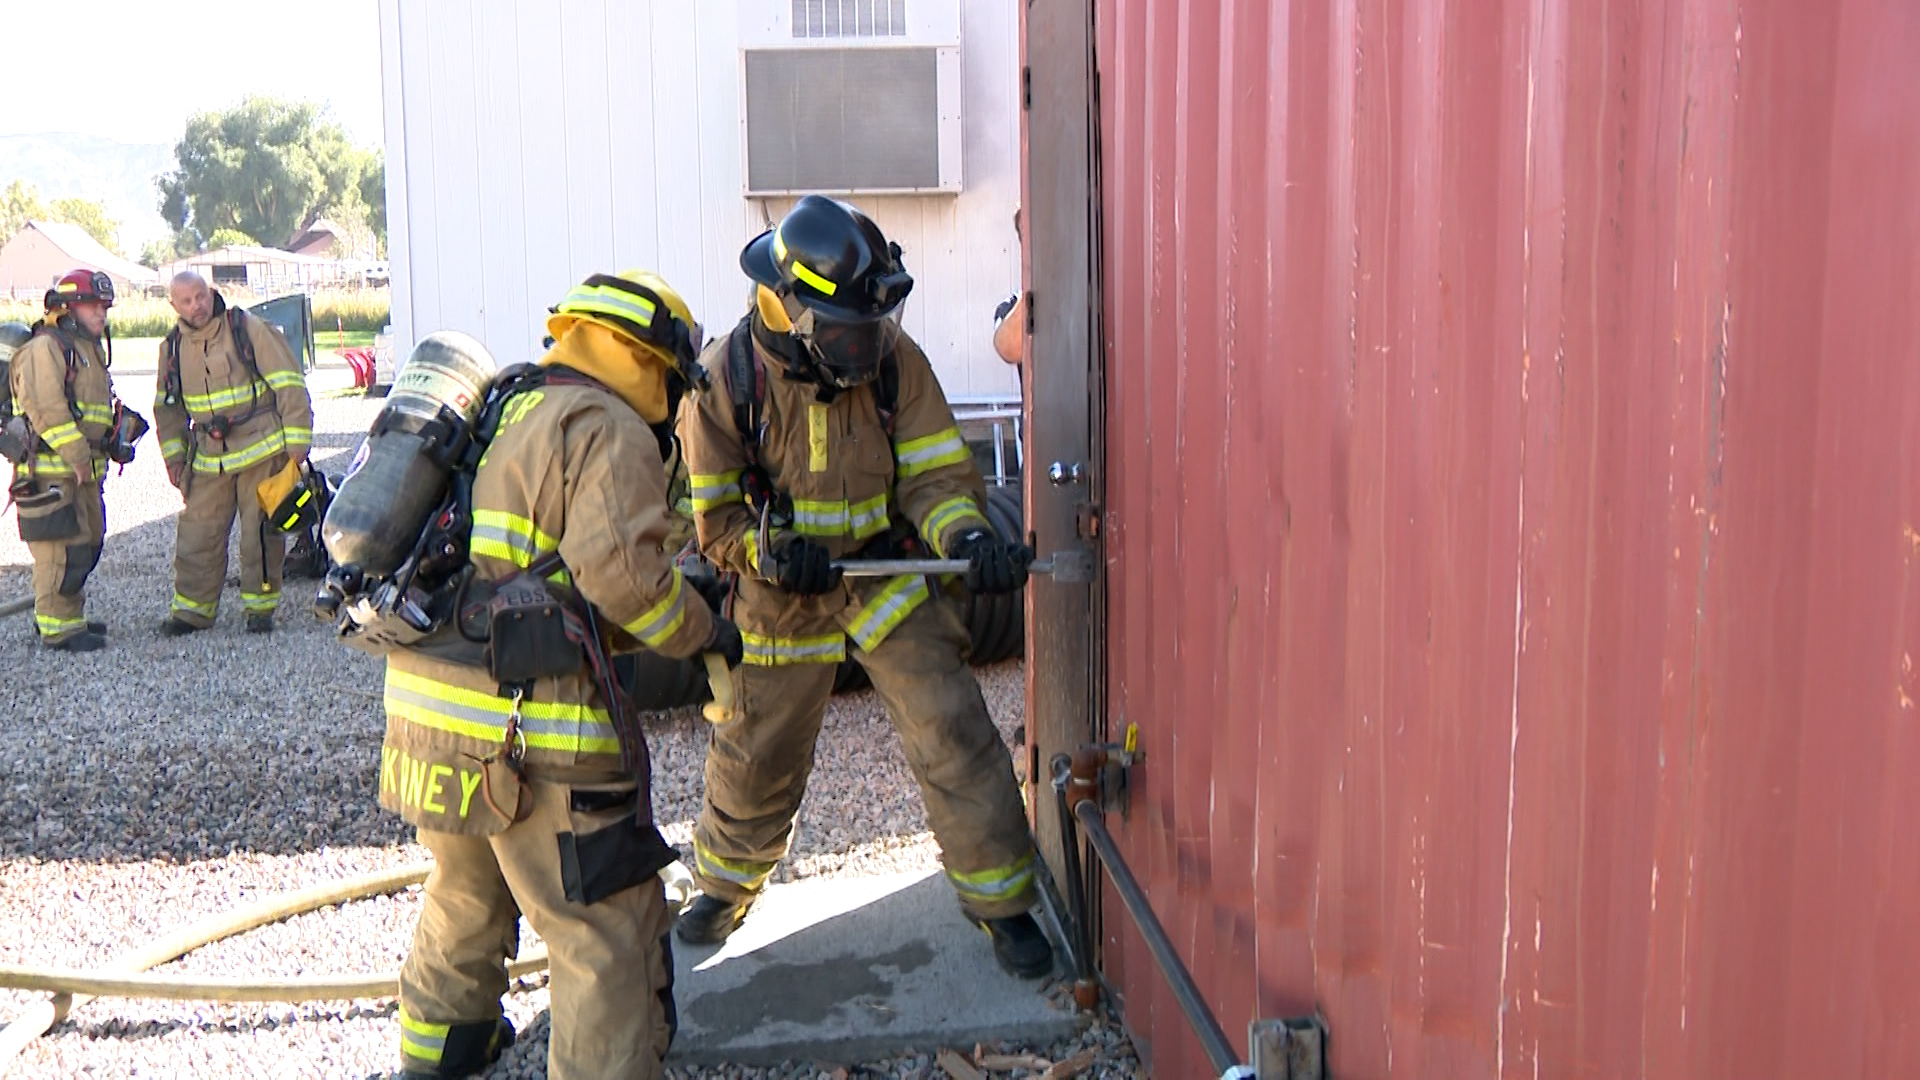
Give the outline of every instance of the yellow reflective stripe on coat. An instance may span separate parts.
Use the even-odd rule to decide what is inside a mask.
[[[761,666],[782,666],[810,663],[823,663],[836,664],[845,659],[845,634],[838,632],[832,634],[786,638],[764,635],[742,630],[744,662]]]
[[[288,445],[310,445],[312,441],[312,432],[310,428],[287,426],[283,426],[282,431]]]
[[[824,473],[828,465],[829,428],[829,415],[828,406],[819,402],[811,402],[808,407],[809,441],[809,471],[813,473]]]
[[[718,474],[689,474],[689,492],[692,508],[696,512],[710,510],[722,505],[744,502],[744,491],[741,485],[742,469]]]
[[[172,460],[182,457],[186,454],[187,448],[183,439],[173,438],[162,441],[161,452],[164,458]]]
[[[897,477],[908,478],[945,466],[963,463],[971,458],[957,427],[950,427],[934,434],[900,443],[896,448]]]
[[[305,389],[304,377],[301,373],[292,371],[272,371],[264,374],[265,381],[271,389],[276,390],[295,388]]]
[[[684,624],[685,614],[684,579],[677,568],[671,572],[672,584],[666,597],[632,622],[623,624],[623,629],[647,645],[656,648],[665,643]]]
[[[726,859],[711,851],[696,837],[694,843],[697,872],[705,876],[730,882],[750,891],[759,891],[774,871],[778,863]]]
[[[114,417],[114,411],[111,405],[88,403],[81,403],[82,421],[103,425],[111,425]]]
[[[475,509],[469,544],[471,554],[496,558],[522,568],[528,566],[537,558],[557,550],[558,540],[547,534],[529,519],[506,511]]]
[[[14,468],[14,474],[17,479],[44,478],[64,478],[76,476],[75,470],[59,454],[48,452],[38,452],[31,461],[17,464]],[[95,477],[102,475],[107,462],[102,455],[96,453],[89,456]]]
[[[760,554],[758,544],[758,533],[756,529],[749,527],[742,536],[742,543],[748,565],[754,573],[761,573]]]
[[[844,500],[819,500],[793,499],[793,531],[803,535],[830,537],[847,535],[863,539],[885,531],[888,524],[888,496],[884,493],[852,505]]]
[[[446,1024],[429,1024],[413,1018],[402,1005],[398,1014],[402,1029],[401,1046],[403,1055],[437,1066],[442,1059],[450,1026]]]
[[[423,727],[496,744],[504,741],[513,705],[511,699],[446,683],[388,667],[384,702],[389,715]],[[528,748],[560,752],[619,754],[621,744],[606,710],[582,704],[521,701],[519,727]]]
[[[214,414],[224,409],[242,405],[250,405],[271,394],[271,388],[265,380],[255,379],[245,386],[235,387],[203,394],[183,394],[182,400],[189,413],[199,420],[199,414]]]
[[[269,459],[274,455],[285,450],[286,442],[283,431],[275,429],[252,444],[223,453],[202,452],[196,455],[193,462],[193,468],[196,473],[224,473],[239,472]]]
[[[914,610],[931,596],[925,578],[919,575],[902,575],[892,579],[886,587],[864,606],[848,626],[846,632],[863,650],[872,651]]]
[[[1006,866],[968,873],[946,870],[947,875],[962,899],[985,904],[1017,899],[1034,886],[1033,854],[1029,853],[1013,863]]]
[[[992,527],[970,496],[956,496],[936,504],[929,512],[920,527],[920,533],[942,558],[946,553],[940,539],[951,526],[971,520],[986,528]]]
[[[81,440],[83,435],[76,422],[68,421],[52,426],[40,436],[48,447],[55,450]]]

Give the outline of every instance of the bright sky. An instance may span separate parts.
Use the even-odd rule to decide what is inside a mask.
[[[9,107],[0,110],[0,135],[74,131],[130,142],[174,144],[193,113],[227,107],[251,92],[324,102],[355,143],[372,149],[382,142],[379,28],[376,0],[252,0],[203,0],[179,5],[141,0],[93,0],[85,4],[7,2],[5,79]]]

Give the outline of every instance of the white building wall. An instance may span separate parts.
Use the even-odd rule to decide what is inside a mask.
[[[683,292],[710,334],[724,331],[745,311],[749,284],[736,263],[741,246],[784,212],[791,201],[744,198],[740,39],[742,22],[764,21],[791,0],[380,0],[394,343],[402,357],[418,338],[437,329],[460,329],[483,339],[503,362],[530,359],[538,352],[546,308],[588,273],[654,267]],[[1019,267],[1011,219],[1019,194],[1017,28],[1014,0],[961,0],[964,191],[957,195],[854,198],[902,248],[916,282],[904,325],[929,354],[951,397],[963,401],[1018,398],[1015,376],[990,349],[991,312],[1017,286]]]

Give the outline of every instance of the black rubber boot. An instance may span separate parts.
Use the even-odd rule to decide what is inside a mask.
[[[1032,979],[1043,977],[1053,971],[1053,953],[1049,941],[1030,914],[1023,913],[1008,918],[977,920],[990,937],[996,961],[1005,971],[1019,978]]]
[[[483,1072],[499,1058],[515,1041],[516,1031],[504,1017],[492,1023],[452,1024],[446,1035],[441,1059],[437,1067],[424,1067],[416,1061],[404,1059],[402,1075],[411,1077],[462,1078]]]
[[[93,620],[87,621],[87,630],[95,634],[104,635],[108,632],[107,624],[101,621]]]
[[[252,633],[271,633],[274,628],[273,614],[264,612],[248,613],[245,620],[247,632]]]
[[[159,626],[159,633],[164,637],[179,637],[197,632],[204,628],[195,626],[176,617],[170,616]]]
[[[716,945],[724,942],[743,921],[752,903],[734,904],[703,893],[677,918],[674,931],[682,941],[697,945]]]
[[[105,647],[106,641],[102,635],[89,629],[80,632],[60,641],[44,643],[49,650],[79,653],[95,651]]]

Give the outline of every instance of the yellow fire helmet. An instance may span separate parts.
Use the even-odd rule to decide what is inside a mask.
[[[605,325],[638,347],[657,357],[669,371],[677,371],[691,382],[694,378],[702,333],[684,298],[654,271],[633,268],[616,275],[594,274],[569,291],[546,320],[548,334],[557,341],[579,321],[587,320]]]

